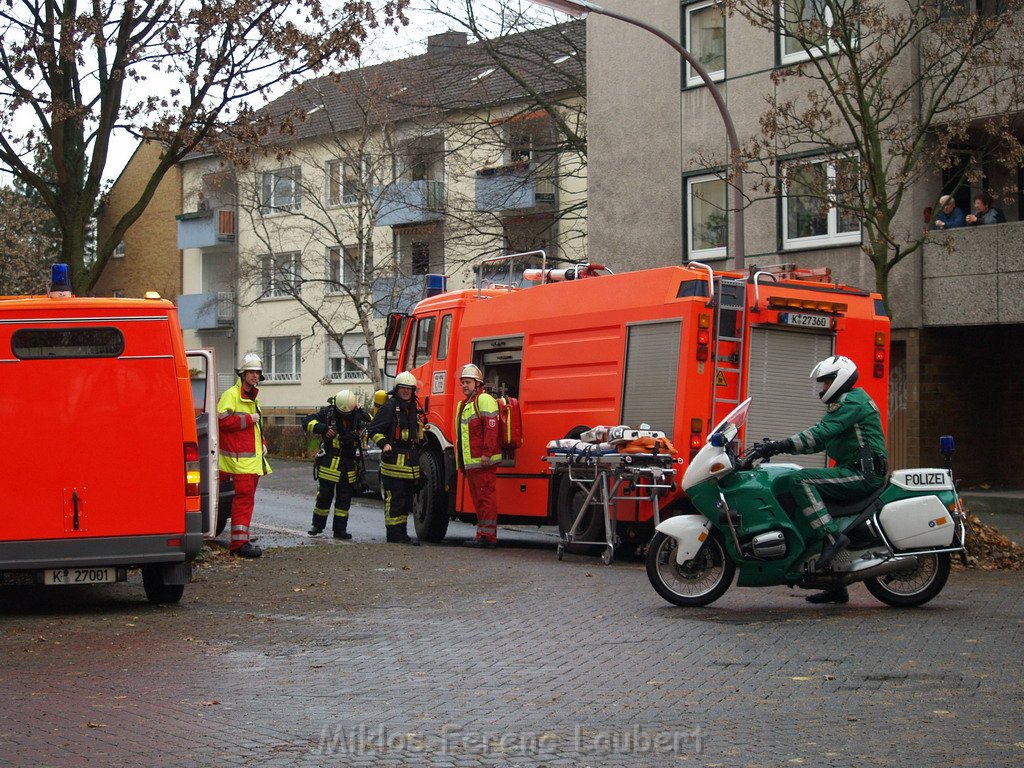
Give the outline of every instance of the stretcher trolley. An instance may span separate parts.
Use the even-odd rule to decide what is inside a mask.
[[[655,525],[660,523],[659,495],[674,489],[673,456],[667,453],[621,453],[612,446],[559,439],[549,444],[545,460],[551,464],[552,479],[563,477],[578,485],[586,494],[570,530],[561,533],[557,550],[558,560],[562,559],[566,547],[571,544],[603,545],[601,559],[607,565],[613,561],[614,547],[620,542],[616,530],[618,501],[649,501],[652,505]],[[605,537],[604,541],[586,541],[575,538],[587,511],[592,507],[599,507],[603,517]]]

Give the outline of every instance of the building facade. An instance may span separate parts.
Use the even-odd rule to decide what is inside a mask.
[[[1011,366],[1024,337],[1024,226],[1021,168],[989,161],[982,150],[985,121],[1022,107],[993,100],[976,105],[977,122],[966,126],[957,150],[976,171],[960,179],[946,163],[920,174],[911,187],[896,228],[913,240],[928,226],[937,198],[947,190],[970,213],[975,192],[993,191],[1009,223],[930,234],[922,246],[897,264],[889,274],[888,294],[892,320],[890,449],[896,466],[942,466],[938,436],[952,434],[959,442],[954,467],[966,483],[1024,484],[1024,447],[1016,429],[1004,429],[1021,415],[1018,399],[1010,397]],[[701,261],[722,269],[733,266],[726,212],[729,147],[723,120],[708,87],[678,53],[643,30],[594,13],[588,17],[589,241],[591,258],[636,267]],[[778,134],[766,140],[763,121],[767,100],[783,101],[808,87],[778,75],[812,63],[786,33],[792,16],[824,4],[777,2],[774,27],[758,26],[708,0],[610,1],[601,5],[668,32],[701,61],[723,97],[742,145],[755,138],[779,144]],[[796,138],[788,154],[777,152],[766,173],[755,177],[756,156],[745,174],[745,267],[792,263],[802,267],[828,267],[836,282],[875,290],[876,278],[861,223],[833,205],[807,204],[793,191],[809,178],[838,179],[844,172],[842,159],[817,157]],[[922,47],[908,52],[906,73],[920,72],[926,65]],[[840,125],[832,129],[837,148],[853,142]],[[964,5],[965,13],[987,13],[988,5]],[[907,109],[920,109],[920,100],[911,99]]]
[[[478,281],[507,282],[507,266],[499,256],[537,251],[517,263],[578,261],[585,256],[587,205],[584,123],[585,26],[578,22],[522,33],[506,40],[469,44],[464,34],[449,32],[429,38],[427,54],[312,80],[270,104],[263,114],[270,128],[261,151],[249,154],[243,166],[236,158],[197,155],[182,164],[184,207],[178,218],[178,242],[183,254],[183,287],[179,302],[188,344],[216,348],[220,389],[234,383],[233,362],[250,350],[262,355],[266,376],[260,402],[283,418],[290,409],[303,414],[342,388],[351,388],[367,403],[376,386],[390,386],[383,376],[382,333],[387,312],[408,310],[422,295],[427,274],[444,275],[449,288],[467,287]]]

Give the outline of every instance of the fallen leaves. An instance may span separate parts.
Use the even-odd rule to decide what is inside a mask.
[[[970,526],[967,537],[967,547],[969,556],[977,567],[983,570],[1024,570],[1024,547],[1019,546],[997,530],[985,524],[975,515],[969,512],[967,515]]]

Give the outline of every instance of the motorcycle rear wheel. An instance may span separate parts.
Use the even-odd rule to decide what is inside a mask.
[[[888,605],[895,607],[915,607],[925,604],[938,595],[945,585],[949,575],[951,562],[949,553],[918,555],[918,562],[915,568],[896,572],[869,579],[864,582],[866,588],[875,598]]]
[[[721,535],[713,530],[693,559],[677,565],[675,557],[677,541],[661,532],[656,533],[648,549],[646,569],[651,584],[661,597],[677,606],[690,607],[700,607],[712,603],[724,594],[732,583],[735,573],[735,566],[725,551]]]

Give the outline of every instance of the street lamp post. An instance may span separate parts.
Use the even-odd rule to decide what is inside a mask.
[[[669,44],[697,73],[708,88],[717,106],[726,128],[730,149],[730,212],[733,220],[734,266],[736,270],[743,270],[745,252],[744,231],[743,180],[739,143],[732,118],[721,92],[704,67],[680,43],[664,32],[637,19],[608,10],[586,0],[530,0],[530,2],[579,18],[593,13],[622,21],[650,32]]]

